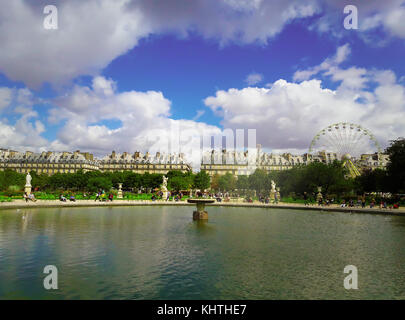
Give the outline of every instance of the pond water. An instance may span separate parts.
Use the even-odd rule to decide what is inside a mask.
[[[208,224],[192,221],[192,207],[153,206],[149,207],[110,207],[0,210],[0,299],[405,299],[405,217],[292,210],[287,209],[207,207],[209,214]],[[55,265],[58,270],[58,290],[45,290],[43,285],[45,265]],[[358,290],[346,290],[342,284],[346,275],[343,270],[349,264],[358,268]]]

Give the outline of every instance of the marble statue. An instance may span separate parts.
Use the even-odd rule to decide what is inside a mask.
[[[32,178],[30,174],[28,173],[26,177],[26,183],[24,188],[24,192],[28,195],[32,194],[31,193],[31,188],[32,188],[31,184]]]
[[[31,187],[31,184],[32,178],[29,172],[26,177],[26,182],[25,186],[27,187]]]
[[[123,194],[122,187],[123,183],[119,183],[119,185],[118,183],[119,189],[117,193],[117,198],[119,199],[123,199]]]
[[[165,201],[167,201],[169,197],[169,193],[167,188],[167,184],[168,178],[165,176],[163,176],[163,182],[161,186],[161,190],[163,194],[162,195],[162,199]]]
[[[277,196],[276,185],[274,181],[275,180],[271,180],[271,185],[270,198],[270,202],[273,203],[277,202]]]
[[[163,176],[163,180],[162,187],[161,186],[162,191],[167,191],[167,184],[168,178],[165,176]]]
[[[271,180],[271,191],[274,192],[276,191],[276,185],[274,181],[275,180]]]

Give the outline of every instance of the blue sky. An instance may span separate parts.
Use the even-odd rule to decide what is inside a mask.
[[[22,0],[16,0],[11,6],[8,1],[3,4],[14,15],[15,21],[0,13],[0,38],[4,49],[0,57],[0,135],[3,148],[43,150],[48,149],[84,149],[101,154],[113,149],[133,151],[147,148],[144,141],[152,129],[166,130],[173,120],[182,127],[204,130],[214,135],[226,128],[237,129],[254,128],[258,130],[257,141],[270,150],[305,150],[312,136],[326,125],[338,121],[361,123],[372,130],[383,143],[403,134],[405,107],[403,103],[405,66],[403,62],[405,33],[401,13],[405,18],[404,0],[391,0],[384,6],[372,1],[366,5],[359,2],[359,30],[343,29],[343,5],[331,0],[324,3],[315,0],[283,2],[266,0],[248,2],[240,0],[207,1],[197,6],[200,1],[185,4],[184,0],[172,1],[173,12],[143,1],[96,2],[91,0],[83,2],[56,1],[60,24],[58,30],[41,30],[40,23],[43,18],[41,1],[35,5]],[[92,25],[80,25],[81,13],[93,8]],[[248,84],[247,77],[256,73],[260,81]],[[309,76],[299,77],[297,72],[312,70]],[[21,91],[28,92],[29,99],[21,102]],[[221,6],[227,20],[216,11],[216,6]],[[292,19],[279,19],[288,12]],[[190,6],[185,13],[175,9]],[[340,49],[343,59],[336,58]],[[138,9],[132,13],[127,7]],[[376,120],[383,113],[385,119]]]

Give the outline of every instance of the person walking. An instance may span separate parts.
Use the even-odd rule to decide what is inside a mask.
[[[304,198],[304,205],[307,206],[308,204],[308,197],[307,192],[304,192],[303,196]]]

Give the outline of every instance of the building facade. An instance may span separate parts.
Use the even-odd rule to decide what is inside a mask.
[[[174,170],[185,172],[192,170],[191,166],[187,161],[184,154],[167,154],[158,152],[154,155],[147,153],[136,152],[132,154],[127,152],[119,153],[114,152],[100,159],[96,159],[91,153],[77,151],[73,152],[50,152],[34,153],[29,151],[21,152],[4,149],[0,149],[0,171],[10,169],[22,173],[34,171],[40,174],[44,173],[50,175],[57,173],[74,173],[81,169],[85,172],[98,170],[102,172],[129,171],[140,174],[149,173],[165,174],[169,171]],[[248,151],[211,150],[203,153],[200,170],[204,170],[211,176],[217,174],[222,175],[228,173],[235,175],[249,175],[257,169],[262,169],[268,172],[276,170],[287,170],[300,165],[306,165],[312,162],[330,163],[340,158],[334,153],[322,152],[315,154],[294,155],[289,153],[279,154],[266,153],[262,151],[260,145],[255,150]],[[357,159],[352,159],[356,166],[361,169],[366,168],[374,169],[380,167],[385,168],[389,160],[388,155],[375,153],[376,154],[363,154]]]
[[[29,151],[21,152],[5,149],[0,149],[0,170],[3,171],[8,169],[23,173],[34,171],[40,174],[44,173],[50,175],[57,173],[74,173],[81,169],[85,172],[98,170],[103,172],[126,171],[130,171],[142,174],[147,172],[165,174],[171,170],[179,170],[183,172],[191,170],[191,167],[185,162],[183,154],[172,154],[168,155],[159,153],[153,156],[148,153],[144,154],[137,152],[130,154],[126,152],[120,154],[113,151],[111,154],[101,159],[96,159],[92,154],[78,151],[73,152],[50,152],[34,153]]]
[[[142,174],[147,172],[150,173],[166,174],[168,171],[177,170],[184,172],[191,171],[191,165],[187,164],[182,153],[178,154],[167,154],[158,152],[153,156],[147,152],[147,153],[136,152],[132,154],[125,152],[121,154],[113,151],[111,154],[106,156],[99,161],[99,170],[103,172],[124,171],[130,171]]]
[[[211,150],[204,153],[202,159],[201,170],[205,170],[211,177],[216,174],[221,175],[228,173],[235,175],[248,175],[252,173],[257,169],[261,169],[267,171],[287,170],[300,165],[306,165],[313,162],[331,163],[336,160],[341,160],[336,153],[328,152],[320,152],[316,154],[312,154],[294,155],[290,153],[277,154],[267,153],[263,152],[259,144],[255,150],[247,151],[230,151],[225,149],[221,150]],[[376,154],[363,154],[357,159],[352,159],[356,166],[361,169],[367,168],[374,169],[380,167],[385,168],[389,160],[388,155],[375,153]]]

